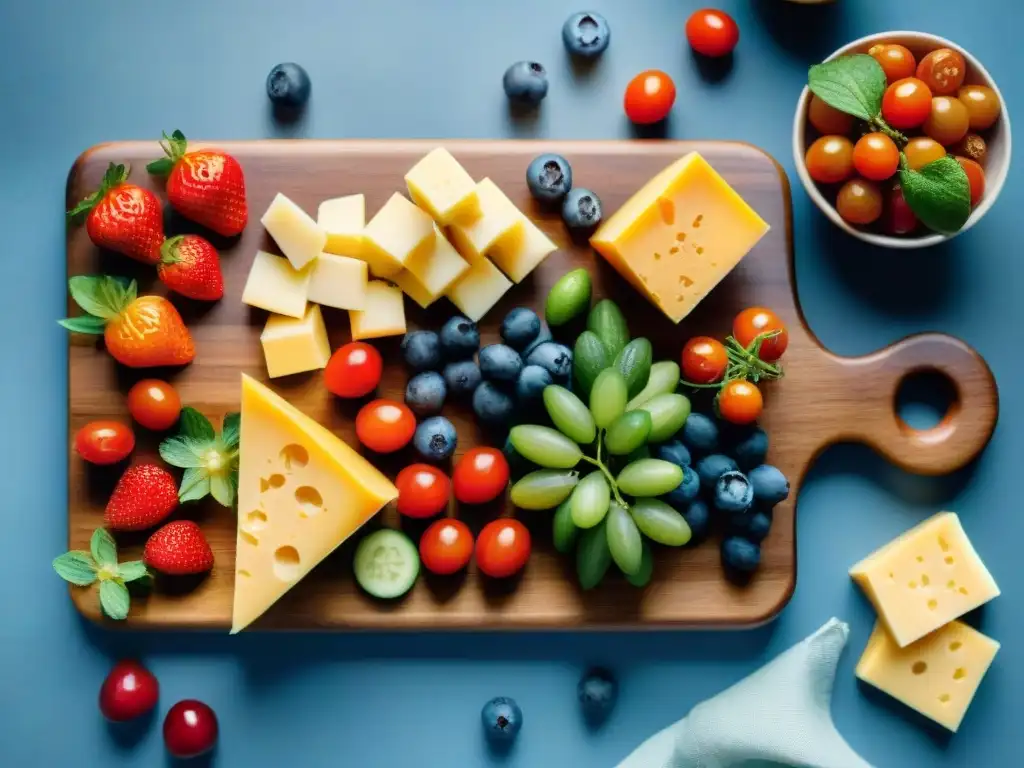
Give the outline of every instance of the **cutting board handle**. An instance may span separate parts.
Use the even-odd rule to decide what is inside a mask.
[[[835,378],[834,387],[855,388],[856,397],[835,399],[835,405],[840,411],[834,420],[840,431],[831,442],[856,441],[869,445],[894,464],[910,472],[926,475],[941,475],[957,470],[972,461],[983,449],[991,437],[998,415],[998,392],[992,372],[981,356],[965,343],[948,335],[930,333],[911,336],[873,354],[857,358],[833,357]],[[931,429],[916,429],[907,424],[896,412],[898,389],[907,376],[923,372],[936,372],[948,378],[955,389],[955,398],[944,417]]]

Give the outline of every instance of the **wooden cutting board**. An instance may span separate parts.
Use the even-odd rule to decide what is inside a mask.
[[[767,384],[763,424],[772,438],[769,459],[790,478],[794,492],[776,511],[774,526],[763,546],[763,566],[749,584],[737,586],[724,578],[715,538],[694,548],[657,550],[654,580],[639,591],[614,574],[593,592],[580,593],[572,562],[551,548],[550,513],[514,511],[534,533],[534,554],[521,578],[493,584],[474,572],[451,578],[423,577],[406,599],[386,604],[366,597],[353,582],[350,540],[270,610],[255,628],[375,629],[749,627],[772,619],[792,596],[796,578],[795,507],[799,485],[812,461],[825,447],[840,441],[864,441],[900,467],[922,474],[945,474],[971,461],[987,444],[997,419],[997,389],[986,363],[964,343],[945,335],[918,335],[864,358],[842,358],[825,350],[807,327],[795,295],[789,185],[774,159],[752,146],[731,143],[651,141],[615,142],[445,141],[474,178],[491,177],[561,248],[512,291],[481,322],[482,344],[497,342],[499,322],[510,308],[522,305],[542,311],[547,290],[566,270],[585,265],[593,275],[596,298],[611,297],[622,306],[634,335],[647,335],[655,345],[655,359],[677,359],[684,341],[697,333],[725,337],[736,312],[752,304],[772,307],[790,327],[785,379]],[[524,172],[529,160],[541,152],[560,152],[573,163],[575,183],[598,192],[609,215],[654,174],[685,153],[698,149],[771,226],[771,230],[733,273],[679,327],[666,320],[584,244],[573,244],[557,215],[539,209],[528,195]],[[365,192],[370,216],[395,190],[404,190],[403,174],[438,141],[263,141],[222,143],[245,167],[251,222],[239,240],[213,240],[221,249],[227,296],[215,306],[174,298],[193,332],[198,352],[195,362],[182,370],[156,372],[172,380],[184,400],[216,421],[239,406],[241,371],[267,382],[259,338],[267,314],[240,304],[241,291],[256,249],[277,250],[257,221],[275,194],[283,192],[312,213],[323,198]],[[90,339],[76,336],[69,344],[69,546],[85,549],[121,469],[106,471],[86,466],[70,449],[75,432],[90,419],[128,419],[124,395],[135,380],[154,374],[121,368]],[[236,527],[234,513],[208,501],[179,511],[201,523],[217,556],[211,575],[193,581],[160,581],[148,599],[134,599],[127,627],[228,629],[231,616]],[[953,380],[958,402],[938,426],[925,432],[912,430],[894,414],[896,389],[908,373],[935,368]],[[144,164],[160,154],[155,141],[105,144],[86,151],[71,170],[67,190],[69,207],[96,187],[108,162],[130,162],[134,181],[162,193],[160,182],[147,177]],[[359,403],[343,402],[327,394],[319,372],[269,381],[272,388],[355,446],[353,422]],[[151,270],[118,255],[98,252],[82,228],[68,228],[68,275],[102,271],[139,278],[141,291],[166,293]],[[398,357],[399,337],[378,342],[387,364],[379,395],[401,399],[408,376]],[[468,407],[449,403],[444,410],[459,430],[459,453],[485,440]],[[437,328],[455,309],[444,299],[426,312],[406,301],[409,328]],[[347,313],[324,309],[333,348],[349,340]],[[74,603],[87,616],[101,621],[94,591],[71,588]],[[474,530],[507,509],[501,503],[484,510],[457,510]],[[158,439],[140,428],[134,461],[153,460]],[[380,514],[379,523],[402,526],[416,539],[424,526],[401,520],[392,506]],[[118,536],[123,558],[140,557],[145,535]],[[403,453],[380,466],[392,478],[411,456]],[[169,213],[168,234],[197,229]]]

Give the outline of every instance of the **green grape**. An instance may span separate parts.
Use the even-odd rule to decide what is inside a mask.
[[[591,390],[589,403],[591,412],[598,428],[603,429],[609,425],[624,412],[627,399],[627,383],[621,372],[613,368],[607,368],[599,373]]]
[[[593,418],[587,406],[574,394],[567,389],[558,385],[549,385],[544,389],[543,400],[548,414],[554,424],[562,433],[576,442],[584,445],[592,443],[596,437],[597,428]]]
[[[636,573],[631,575],[626,575],[627,581],[635,587],[642,588],[646,586],[650,581],[653,575],[654,563],[652,550],[646,539],[641,539],[642,550],[640,567]]]
[[[578,473],[570,471],[542,469],[527,474],[513,485],[510,490],[510,497],[513,504],[518,507],[529,510],[543,510],[555,507],[567,499],[578,482]]]
[[[569,499],[573,523],[580,528],[589,529],[600,523],[608,512],[610,500],[610,487],[602,471],[594,471],[580,480]]]
[[[640,570],[642,556],[642,539],[638,527],[624,507],[616,502],[610,505],[605,526],[606,530],[609,550],[614,561],[623,573],[627,575],[634,575]]]
[[[652,421],[649,413],[643,410],[624,412],[608,427],[604,437],[605,446],[611,455],[627,455],[645,444],[652,427]]]
[[[575,442],[560,432],[549,427],[536,425],[519,425],[510,430],[509,439],[516,451],[525,458],[543,467],[557,469],[571,469],[581,460],[582,452]]]
[[[580,530],[573,522],[571,512],[571,497],[561,503],[557,508],[553,517],[553,541],[556,551],[565,554],[571,551],[577,540]]]
[[[660,459],[648,458],[632,462],[623,468],[616,479],[616,483],[620,491],[635,497],[652,497],[666,494],[678,487],[683,478],[683,469],[675,464]]]
[[[651,366],[647,383],[643,389],[627,403],[627,410],[634,410],[658,395],[675,392],[680,380],[680,369],[677,363],[669,361],[656,362]]]
[[[691,410],[690,400],[682,394],[666,393],[657,395],[642,405],[639,409],[647,411],[651,415],[652,423],[652,429],[647,439],[651,442],[662,442],[669,439],[682,428]]]
[[[658,499],[648,498],[636,499],[630,510],[633,519],[642,533],[655,542],[669,546],[682,546],[689,542],[692,534],[688,524],[681,514],[668,504]]]
[[[592,589],[598,585],[604,577],[612,561],[611,553],[609,549],[605,527],[606,523],[603,521],[594,527],[582,531],[576,552],[577,556],[577,572],[579,583],[584,590]]]

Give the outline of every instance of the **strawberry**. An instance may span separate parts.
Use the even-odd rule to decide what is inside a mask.
[[[218,252],[209,241],[199,235],[181,235],[167,239],[161,247],[161,260],[157,268],[160,279],[172,290],[188,298],[207,301],[216,301],[223,297],[224,287]]]
[[[234,236],[240,234],[246,225],[248,217],[244,176],[241,166],[235,158],[221,150],[211,148],[187,152],[187,140],[180,131],[174,131],[171,136],[164,135],[160,145],[167,156],[151,163],[146,167],[150,173],[167,177],[167,194],[170,205],[184,216],[224,236]]]
[[[160,246],[164,239],[162,205],[153,193],[127,181],[129,170],[126,165],[110,163],[99,188],[67,212],[68,220],[77,220],[86,215],[86,230],[94,245],[120,253],[145,263],[154,264],[160,259]]]
[[[210,570],[214,563],[214,556],[209,544],[198,525],[192,521],[174,521],[165,525],[152,534],[145,545],[143,559],[147,566],[168,575],[185,575],[203,573]]]
[[[122,475],[107,504],[103,524],[108,528],[119,531],[138,531],[153,527],[162,521],[177,508],[179,502],[177,485],[173,476],[166,470],[154,464],[133,465]]]
[[[119,362],[129,367],[137,368],[158,366],[181,365],[191,362],[195,355],[194,342],[178,311],[166,298],[158,296],[137,296],[137,286],[135,282],[109,276],[77,276],[69,279],[69,289],[73,299],[88,314],[59,321],[62,326],[73,332],[97,335],[103,333],[108,352]]]

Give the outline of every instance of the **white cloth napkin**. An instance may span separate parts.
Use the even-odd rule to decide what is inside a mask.
[[[837,664],[849,634],[849,626],[834,617],[813,634],[746,678],[714,697],[695,706],[686,717],[648,739],[620,764],[617,768],[729,768],[757,760],[802,768],[872,768],[848,744],[837,731],[831,717],[830,704]]]

